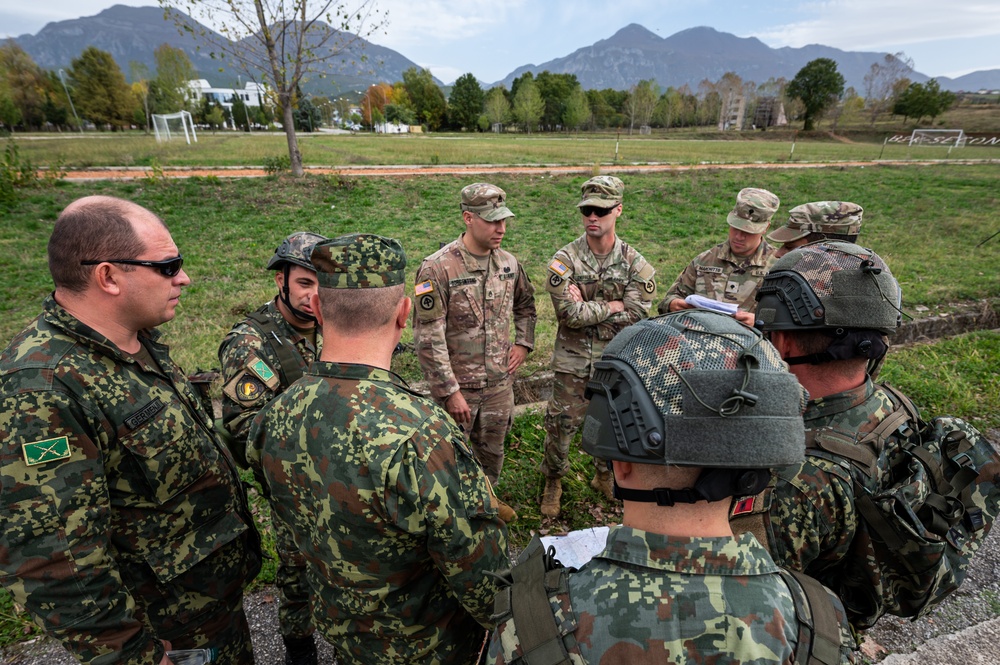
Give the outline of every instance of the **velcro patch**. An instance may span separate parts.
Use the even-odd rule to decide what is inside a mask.
[[[702,273],[721,274],[725,271],[720,267],[710,266],[702,266],[700,265],[696,267],[697,273]]]
[[[143,424],[153,418],[165,405],[159,398],[153,400],[128,416],[123,422],[130,430],[134,430],[138,428]]]
[[[22,452],[26,465],[33,466],[54,461],[69,459],[72,454],[66,436],[22,444]]]
[[[419,296],[421,295],[428,294],[434,291],[434,286],[432,281],[428,280],[415,285],[415,295]]]
[[[250,356],[246,366],[248,370],[254,374],[263,382],[265,386],[273,390],[279,385],[279,379],[277,375],[267,363],[254,354]]]
[[[553,259],[553,261],[549,264],[548,269],[561,277],[565,277],[566,273],[569,271],[569,267],[562,262],[557,259]]]
[[[233,391],[238,402],[243,403],[253,402],[260,398],[264,393],[266,387],[257,377],[249,373],[244,373],[240,379],[236,384]]]
[[[451,279],[449,282],[449,287],[456,287],[476,284],[478,280],[474,277],[467,277],[465,278],[461,278]]]
[[[732,511],[732,516],[736,516],[746,514],[753,513],[755,501],[757,497],[754,495],[752,496],[746,496],[737,500],[734,505]]]

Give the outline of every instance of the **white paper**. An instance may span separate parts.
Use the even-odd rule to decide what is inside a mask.
[[[731,315],[735,314],[738,310],[738,305],[730,303],[724,303],[695,294],[685,297],[685,302],[695,307],[719,312]]]
[[[580,568],[605,548],[609,530],[609,526],[604,526],[574,531],[562,536],[542,536],[541,540],[546,549],[551,545],[555,547],[557,559],[565,566],[569,567]]]

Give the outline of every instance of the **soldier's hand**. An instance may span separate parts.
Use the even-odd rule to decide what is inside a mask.
[[[751,312],[737,311],[733,315],[736,320],[748,326],[753,327],[755,322],[755,314]]]
[[[471,411],[461,391],[462,390],[458,390],[447,398],[445,405],[447,411],[459,425],[463,425],[467,426],[471,424]]]
[[[625,311],[625,305],[623,301],[617,300],[608,302],[609,308],[612,315],[620,313]]]
[[[691,309],[695,307],[688,303],[682,298],[673,298],[669,303],[668,308],[670,312],[674,312],[686,309]]]
[[[521,366],[528,355],[529,351],[525,346],[515,345],[510,348],[508,363],[508,375],[513,375],[516,370]]]
[[[577,302],[583,302],[583,297],[581,292],[579,288],[576,284],[571,283],[566,289],[566,293],[570,300]]]
[[[170,642],[165,640],[160,640],[163,645],[165,652],[161,660],[157,665],[173,665],[173,661],[165,654],[173,648]]]

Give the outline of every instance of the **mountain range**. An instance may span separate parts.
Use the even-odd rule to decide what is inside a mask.
[[[883,60],[885,53],[845,51],[822,45],[772,48],[753,37],[742,38],[707,27],[691,28],[663,38],[637,24],[629,24],[610,37],[545,63],[519,66],[499,82],[482,82],[485,88],[500,84],[510,87],[513,80],[527,71],[575,74],[584,89],[627,89],[640,80],[653,79],[661,88],[687,86],[696,91],[701,80],[717,81],[727,72],[733,72],[745,80],[761,84],[773,77],[791,80],[806,63],[820,57],[834,59],[847,84],[864,94],[863,80],[872,63]],[[14,39],[43,69],[69,68],[70,61],[91,45],[109,52],[128,77],[130,62],[140,62],[155,72],[153,50],[163,42],[185,51],[200,76],[216,86],[234,87],[243,73],[210,56],[211,49],[196,36],[204,28],[189,16],[171,9],[172,15],[159,8],[115,5],[94,16],[49,23],[35,35],[25,34]],[[333,95],[359,90],[379,81],[399,82],[405,69],[419,66],[400,53],[358,38],[354,48],[324,64],[324,70],[314,73],[302,87],[311,94]],[[936,79],[943,89],[956,90],[1000,89],[1000,69],[974,72],[954,79],[943,77]],[[914,70],[909,78],[921,83],[930,77]],[[193,31],[178,32],[177,21],[193,26]]]

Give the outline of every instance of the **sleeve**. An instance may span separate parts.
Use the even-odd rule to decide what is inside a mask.
[[[669,313],[669,306],[671,301],[678,298],[683,299],[695,292],[696,276],[696,266],[693,260],[679,275],[675,281],[667,291],[663,299],[658,303],[657,310],[660,315]]]
[[[522,265],[518,262],[518,277],[515,287],[513,311],[515,327],[515,344],[533,351],[535,336],[535,328],[537,317],[534,294],[535,290]]]
[[[0,576],[6,589],[39,621],[45,632],[62,643],[81,663],[155,664],[163,655],[162,643],[134,616],[134,602],[120,575],[108,535],[111,511],[104,452],[98,442],[104,436],[100,414],[87,414],[84,408],[61,390],[9,393],[0,402],[0,534]]]
[[[546,275],[546,289],[550,295],[559,324],[572,328],[580,328],[596,325],[611,317],[611,312],[609,304],[603,301],[586,301],[578,302],[571,299],[567,294],[568,286],[573,283],[574,272],[569,257],[559,252],[549,263]]]
[[[416,303],[414,311],[414,340],[418,359],[425,379],[428,383],[432,394],[435,398],[444,399],[458,391],[460,387],[452,368],[447,342],[447,321],[449,298],[446,280],[425,261],[418,272],[414,291]]]
[[[236,460],[244,469],[247,465],[246,446],[250,424],[257,412],[276,396],[280,383],[276,367],[271,367],[265,358],[263,340],[245,326],[239,326],[226,336],[219,348],[219,358],[221,367],[223,391],[222,398],[222,419],[224,427],[231,437],[227,442]],[[253,370],[258,363],[265,364],[257,371]]]
[[[625,309],[622,313],[614,315],[615,322],[618,331],[625,327],[648,317],[651,304],[656,292],[655,270],[642,256],[637,254],[630,267],[630,278],[626,287],[623,299]]]

